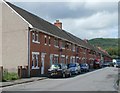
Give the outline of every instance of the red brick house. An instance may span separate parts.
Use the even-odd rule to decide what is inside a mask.
[[[62,29],[62,23],[57,20],[56,21],[54,24],[52,24],[42,19],[37,16],[26,11],[8,2],[3,2],[3,7],[4,5],[3,11],[4,12],[5,11],[4,9],[8,9],[9,12],[11,12],[7,15],[11,16],[11,21],[9,18],[5,17],[5,19],[3,16],[3,20],[7,20],[5,24],[11,25],[12,26],[7,29],[7,26],[5,29],[7,32],[8,30],[12,32],[13,30],[17,32],[17,30],[19,34],[19,30],[23,28],[17,29],[14,30],[14,28],[17,28],[18,24],[20,27],[22,23],[25,23],[25,25],[23,24],[25,26],[24,31],[22,30],[20,31],[23,31],[22,36],[20,36],[16,37],[16,42],[12,42],[12,44],[10,40],[7,44],[4,44],[4,47],[10,46],[14,50],[12,55],[14,55],[10,58],[6,56],[9,55],[10,50],[6,51],[5,52],[6,55],[3,56],[3,59],[6,64],[10,62],[13,63],[15,63],[14,67],[16,66],[22,65],[19,63],[23,62],[22,66],[27,65],[29,70],[28,72],[29,76],[34,76],[43,75],[47,73],[47,71],[51,64],[56,63],[62,63],[79,62],[77,63],[87,62],[88,64],[92,64],[93,60],[97,58],[98,59],[104,61],[104,59],[107,60],[112,58],[106,53],[105,53],[99,49],[91,45],[87,42],[81,39]],[[13,20],[18,21],[16,24],[10,24],[15,21]],[[12,66],[8,65],[10,66],[5,65],[6,69],[7,67],[12,68]],[[21,44],[19,43],[24,41],[25,41],[27,41],[25,43]],[[15,55],[19,52],[21,53],[17,56]],[[23,59],[19,60],[17,60],[21,58],[21,55]],[[6,35],[6,34],[3,30],[3,34]],[[20,41],[22,37],[23,39],[24,40]],[[21,23],[19,23],[18,19],[19,21],[20,19]],[[11,59],[13,58],[17,59],[15,60]],[[7,57],[9,59],[4,59]],[[8,45],[8,43],[10,44],[12,45]],[[7,14],[7,13],[8,12],[4,13]],[[16,17],[16,18],[14,17],[15,15]],[[10,35],[10,33],[7,34]],[[8,39],[6,40],[5,38],[6,42]],[[18,45],[18,46],[15,45],[19,44]],[[21,49],[25,48],[24,49],[24,50]],[[26,53],[26,55],[23,54]],[[18,47],[17,49],[15,48]],[[20,48],[20,52],[19,50]]]

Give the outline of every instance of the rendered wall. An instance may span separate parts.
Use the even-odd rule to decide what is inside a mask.
[[[24,66],[28,65],[28,24],[20,17],[9,7],[4,3],[2,3],[2,63],[3,67],[9,69],[9,71],[18,71],[16,70],[18,66]]]

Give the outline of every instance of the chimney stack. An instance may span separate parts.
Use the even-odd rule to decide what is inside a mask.
[[[57,21],[53,24],[56,26],[60,29],[62,29],[62,24],[59,20],[55,20]]]
[[[84,39],[85,42],[88,43],[88,39]]]

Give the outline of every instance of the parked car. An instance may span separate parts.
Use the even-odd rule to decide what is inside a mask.
[[[110,67],[110,63],[108,62],[104,62],[102,65],[102,67]]]
[[[101,62],[97,59],[95,59],[93,63],[93,67],[94,69],[98,69],[102,67]]]
[[[117,61],[116,63],[116,67],[119,68],[120,68],[120,61]]]
[[[70,63],[69,65],[68,63],[68,68],[69,68],[72,74],[80,74],[81,72],[80,65],[77,63]]]
[[[80,65],[82,73],[83,72],[88,72],[89,70],[89,65],[87,63],[84,63],[80,64]]]
[[[114,67],[114,63],[112,62],[106,61],[108,62],[104,62],[102,65],[102,67]]]
[[[65,78],[66,77],[70,77],[71,75],[70,69],[66,66],[68,65],[62,64],[52,64],[50,68],[49,70],[48,68],[48,77],[61,77]]]

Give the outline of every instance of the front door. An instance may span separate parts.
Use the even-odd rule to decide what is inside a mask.
[[[42,53],[41,56],[41,74],[44,74],[44,67],[45,55],[47,53]]]
[[[50,54],[50,67],[53,63],[53,54]]]

